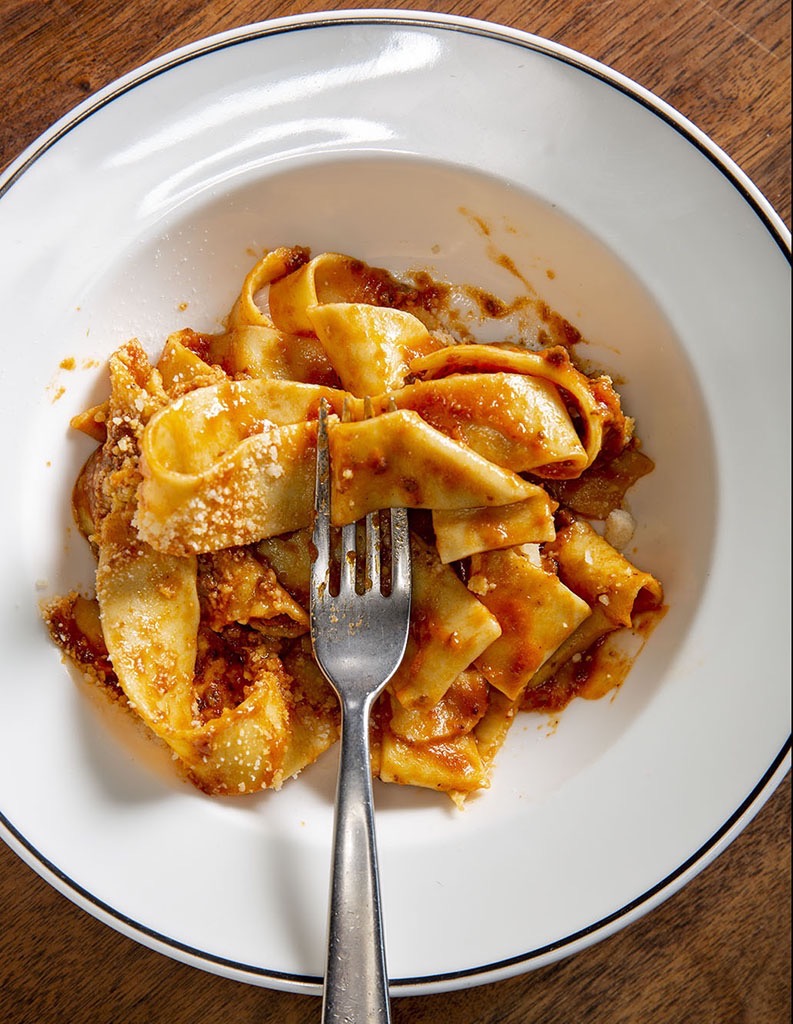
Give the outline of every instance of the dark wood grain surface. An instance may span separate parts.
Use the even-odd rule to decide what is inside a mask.
[[[369,4],[256,0],[0,0],[0,172],[41,132],[88,95],[147,60],[212,33],[267,18],[321,10],[372,6],[419,9],[488,19],[545,36],[608,63],[668,101],[713,138],[755,182],[789,226],[790,222],[790,3],[779,0],[499,0]],[[609,939],[575,957],[521,977],[467,991],[395,1000],[394,1024],[542,1024],[691,1022],[697,1024],[787,1024],[791,1015],[790,786],[789,776],[754,820],[720,858],[661,907]],[[89,1024],[304,1024],[319,1020],[319,1000],[242,985],[195,970],[144,948],[103,925],[59,895],[0,842],[0,1024]]]

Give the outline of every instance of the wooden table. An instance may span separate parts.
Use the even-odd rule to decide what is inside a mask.
[[[522,977],[462,992],[396,1000],[393,1024],[556,1024],[665,1024],[669,1022],[780,1024],[790,1019],[790,783],[789,776],[746,830],[718,860],[658,910],[587,952]],[[783,0],[487,0],[425,1],[370,5],[421,9],[488,19],[546,36],[609,64],[673,104],[727,150],[790,225],[790,3]],[[250,987],[203,973],[145,949],[94,920],[49,887],[0,842],[0,1019],[3,1023],[140,1024],[301,1024],[319,1019],[317,999]],[[51,123],[88,95],[143,62],[203,36],[265,18],[366,4],[306,0],[302,4],[269,0],[83,0],[0,0],[0,171]]]

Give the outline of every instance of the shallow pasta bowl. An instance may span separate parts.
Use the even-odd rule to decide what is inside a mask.
[[[615,699],[571,704],[558,723],[525,715],[498,758],[490,789],[460,812],[431,793],[376,787],[390,976],[396,993],[429,992],[505,977],[578,951],[658,905],[726,847],[789,770],[789,593],[776,567],[788,534],[789,482],[781,479],[760,531],[745,469],[770,482],[788,462],[789,234],[751,182],[691,124],[631,82],[571,51],[513,30],[441,16],[366,13],[288,19],[244,28],[195,44],[134,72],[86,102],[24,153],[0,181],[0,291],[10,346],[3,371],[3,478],[15,500],[2,504],[2,704],[14,728],[0,749],[2,836],[53,885],[108,924],[167,955],[240,980],[298,991],[319,991],[335,765],[328,756],[278,793],[237,800],[209,800],[180,780],[159,748],[70,677],[44,633],[37,606],[46,595],[90,584],[92,561],[69,518],[69,488],[88,449],[66,429],[71,415],[102,395],[102,360],[133,334],[154,352],[178,326],[215,330],[258,251],[279,243],[346,252],[400,273],[420,269],[509,299],[531,286],[585,335],[587,360],[613,373],[656,468],[631,494],[637,561],[663,579],[669,610]],[[228,928],[219,930],[199,899],[207,869],[199,856],[211,837],[214,858],[237,866],[222,895]],[[762,338],[762,360],[746,350],[751,337]],[[544,885],[515,884],[541,875]]]

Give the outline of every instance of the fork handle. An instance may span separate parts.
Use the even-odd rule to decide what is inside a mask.
[[[342,703],[341,756],[336,796],[334,851],[332,864],[327,956],[323,1002],[323,1024],[389,1024],[391,1019],[377,865],[369,742],[369,716],[373,697],[346,701]]]

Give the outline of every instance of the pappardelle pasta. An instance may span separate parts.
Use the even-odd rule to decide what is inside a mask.
[[[621,673],[597,674],[606,642],[662,611],[662,584],[622,554],[633,524],[622,506],[626,490],[650,468],[609,377],[581,372],[568,345],[480,344],[446,330],[437,289],[414,286],[348,256],[283,247],[268,252],[252,267],[220,334],[175,331],[154,364],[135,339],[120,346],[109,359],[110,397],[71,422],[98,442],[73,488],[73,514],[97,559],[95,597],[73,593],[50,603],[44,611],[54,641],[85,674],[117,696],[169,747],[194,783],[208,794],[248,793],[279,786],[313,762],[339,738],[338,701],[312,658],[307,614],[317,417],[321,399],[328,402],[334,523],[344,525],[379,507],[411,508],[413,607],[408,647],[400,668],[375,707],[372,722],[372,772],[382,780],[446,791],[456,803],[488,785],[494,759],[520,709],[560,709],[574,694],[594,695],[619,683]]]

